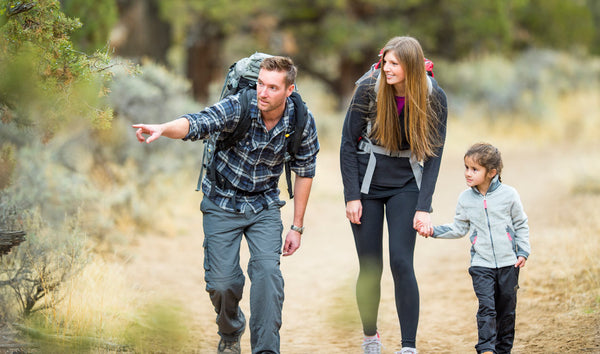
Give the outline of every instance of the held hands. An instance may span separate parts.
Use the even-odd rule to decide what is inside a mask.
[[[431,221],[430,213],[422,211],[417,211],[414,218],[413,223],[413,228],[422,236],[427,238],[433,235],[433,227]]]
[[[428,237],[433,235],[433,227],[431,222],[430,213],[422,211],[417,211],[414,218],[413,223],[413,227],[421,236]],[[354,200],[346,202],[346,216],[351,223],[357,224],[361,224],[362,210],[362,204],[360,200]]]
[[[162,136],[164,130],[163,125],[153,124],[136,124],[131,126],[138,129],[136,131],[136,136],[138,141],[144,143],[142,142],[150,143],[155,140]],[[148,135],[150,136],[146,139],[143,135]]]

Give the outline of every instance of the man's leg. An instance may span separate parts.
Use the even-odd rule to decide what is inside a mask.
[[[496,316],[495,299],[496,277],[497,279],[496,269],[481,267],[470,267],[469,272],[472,278],[474,290],[479,302],[479,306],[477,314],[478,335],[479,339],[475,347],[478,353],[489,351],[495,352],[495,345],[497,336],[496,329]]]
[[[245,329],[245,317],[239,306],[242,295],[245,279],[239,264],[239,255],[241,238],[246,221],[242,215],[228,212],[220,208],[206,197],[204,197],[201,204],[201,209],[203,213],[203,224],[205,237],[204,242],[204,250],[205,256],[204,263],[206,288],[217,314],[216,322],[222,339],[229,342],[237,341]]]
[[[282,246],[282,235],[283,227],[279,208],[274,206],[255,214],[247,211],[246,215],[251,222],[245,231],[249,247],[250,255],[248,267],[248,274],[251,280],[250,299],[250,306],[251,316],[250,321],[251,343],[253,353],[280,353],[280,341],[279,332],[282,322],[282,309],[284,298],[284,281],[280,269],[280,258]]]

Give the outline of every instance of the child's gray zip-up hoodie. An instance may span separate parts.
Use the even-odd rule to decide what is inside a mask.
[[[471,250],[471,266],[478,266],[490,268],[498,268],[515,265],[519,256],[528,257],[530,252],[528,220],[523,208],[517,190],[500,182],[497,175],[493,179],[485,196],[480,193],[476,187],[470,188],[460,194],[453,223],[434,227],[433,238],[461,238],[470,232]]]

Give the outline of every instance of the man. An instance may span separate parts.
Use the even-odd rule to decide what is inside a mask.
[[[250,308],[252,313],[250,324],[252,353],[280,353],[279,330],[281,326],[284,283],[279,266],[282,247],[283,226],[280,211],[285,202],[279,199],[278,181],[283,169],[286,148],[296,107],[290,97],[294,89],[297,70],[291,59],[284,57],[269,57],[262,61],[257,82],[256,97],[250,101],[251,125],[244,137],[231,148],[216,153],[214,157],[215,180],[205,177],[202,183],[203,196],[202,204],[205,257],[204,261],[206,288],[217,313],[217,322],[221,339],[218,346],[218,353],[240,353],[240,338],[246,327],[245,317],[239,306],[245,279],[239,264],[239,255],[242,236],[246,236],[250,253],[248,272],[251,281]],[[211,135],[234,130],[242,114],[239,94],[226,98],[196,114],[189,114],[167,123],[155,125],[134,124],[138,141],[149,143],[163,136],[174,139],[193,140],[203,139]],[[292,255],[300,246],[304,215],[316,167],[316,156],[319,150],[316,127],[312,114],[308,112],[308,121],[303,132],[292,132],[302,134],[301,145],[290,167],[297,174],[294,183],[295,196],[292,229],[288,231],[283,248],[283,256]]]

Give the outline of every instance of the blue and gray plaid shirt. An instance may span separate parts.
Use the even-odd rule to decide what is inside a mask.
[[[257,100],[254,96],[249,106],[252,122],[247,134],[231,149],[224,151],[218,151],[214,158],[217,173],[227,180],[240,192],[234,197],[237,191],[230,189],[222,189],[215,185],[215,195],[210,199],[225,210],[243,213],[248,206],[255,212],[259,212],[266,205],[285,205],[279,198],[278,182],[284,168],[287,151],[286,135],[292,133],[294,127],[289,117],[294,117],[294,106],[292,100],[288,98],[282,118],[272,130],[268,131],[261,118],[257,105]],[[241,106],[238,95],[232,95],[198,113],[183,115],[190,123],[189,132],[183,140],[197,141],[222,132],[232,132],[238,124],[241,114]],[[316,156],[320,148],[317,136],[316,125],[312,113],[308,112],[309,116],[306,126],[302,133],[302,142],[295,159],[290,163],[291,170],[301,177],[314,177],[316,166]],[[206,175],[202,182],[202,192],[209,197],[212,185]],[[253,195],[243,195],[249,192]],[[234,199],[237,205],[233,205]]]

